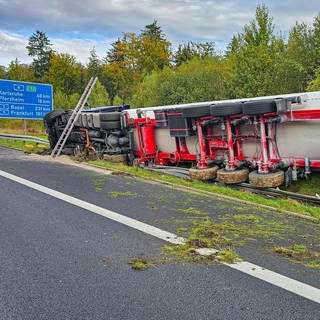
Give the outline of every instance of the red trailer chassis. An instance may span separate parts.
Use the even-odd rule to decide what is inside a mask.
[[[238,114],[222,116],[215,116],[209,115],[189,117],[191,125],[185,128],[177,126],[168,129],[175,134],[171,137],[175,143],[175,151],[167,152],[158,148],[156,138],[155,131],[159,125],[164,126],[167,122],[165,116],[169,114],[172,118],[182,116],[180,110],[170,111],[158,111],[158,115],[163,115],[163,119],[157,119],[147,116],[131,119],[131,123],[136,130],[138,142],[138,149],[134,151],[134,156],[138,158],[140,162],[150,162],[163,165],[172,164],[178,165],[182,162],[190,162],[195,163],[197,168],[204,170],[210,167],[216,162],[220,162],[225,172],[233,172],[244,167],[252,170],[256,169],[258,174],[268,175],[277,169],[304,167],[308,173],[310,169],[315,170],[320,168],[320,159],[309,159],[307,154],[304,158],[291,156],[282,158],[277,150],[276,133],[276,127],[278,123],[320,120],[320,108],[318,109],[294,110],[288,110],[284,112],[269,112],[258,114]],[[183,133],[193,131],[198,141],[198,152],[192,154],[189,150]],[[255,142],[258,152],[252,157],[243,154],[243,144],[249,141]],[[242,132],[243,124],[252,129],[250,132]],[[218,127],[219,134],[215,132]]]

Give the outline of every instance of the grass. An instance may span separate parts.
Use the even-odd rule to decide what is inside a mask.
[[[105,180],[103,179],[94,179],[93,178],[92,183],[95,187],[95,189],[98,193],[99,192],[103,190],[102,186],[105,182]]]
[[[20,119],[0,119],[0,123],[1,133],[23,134],[24,134],[24,120]],[[25,120],[26,122],[26,128],[29,135],[36,135],[38,136],[39,134],[43,136],[45,135],[45,131],[42,120]]]
[[[204,263],[208,264],[216,261],[220,261],[226,263],[233,263],[241,260],[234,248],[242,246],[248,242],[252,245],[259,245],[269,252],[272,251],[295,262],[314,268],[320,268],[320,254],[315,244],[319,243],[318,234],[318,224],[308,223],[314,227],[312,235],[304,234],[297,234],[297,226],[289,222],[285,216],[280,218],[276,215],[264,215],[258,216],[254,214],[223,214],[219,217],[204,216],[198,217],[194,216],[183,222],[189,228],[177,228],[178,233],[182,232],[186,239],[185,244],[174,246],[165,246],[163,251],[189,263]],[[200,248],[213,248],[219,251],[217,253],[207,256],[200,255],[196,250]],[[305,243],[303,244],[294,244],[288,247],[278,245],[285,242],[290,243],[293,239]],[[308,227],[303,224],[303,228]]]
[[[48,145],[44,145],[40,143],[36,144],[38,143],[30,142],[31,141],[26,142],[18,140],[4,139],[0,139],[0,146],[2,146],[17,149],[21,150],[27,153],[32,153],[30,152],[37,153],[42,153],[43,151],[48,149],[49,147]]]
[[[152,258],[140,257],[138,258],[133,258],[129,259],[128,264],[132,269],[141,271],[146,270],[153,266],[166,263],[172,260],[166,257],[156,257]]]
[[[114,198],[128,196],[137,196],[138,194],[139,193],[129,191],[121,192],[115,191],[111,191],[113,192],[109,192],[110,195],[112,195],[110,196]]]
[[[216,224],[208,217],[205,217],[201,219],[190,219],[189,221],[192,225],[189,231],[189,235],[184,244],[173,246],[166,246],[163,248],[165,252],[185,261],[189,263],[205,263],[207,264],[216,261],[227,263],[234,263],[237,261],[241,260],[237,253],[232,248],[232,239],[224,235],[224,233],[220,231]],[[200,255],[196,250],[200,248],[214,248],[219,250],[217,253],[208,255]],[[185,232],[189,229],[183,228],[183,231]]]
[[[227,196],[254,203],[268,206],[276,209],[294,212],[295,213],[312,216],[320,220],[320,207],[313,206],[304,204],[292,199],[285,199],[281,198],[277,199],[270,199],[244,191],[236,190],[227,187],[219,186],[198,181],[187,181],[181,178],[176,177],[146,170],[141,168],[131,167],[121,164],[117,164],[99,160],[97,161],[89,161],[87,162],[101,167],[123,171],[135,176],[145,178],[149,180],[155,180],[165,182],[179,186],[190,187],[197,190],[211,192]]]
[[[206,213],[192,207],[190,207],[186,209],[177,209],[178,212],[181,212],[187,214],[205,215]]]
[[[241,260],[240,258],[234,250],[222,250],[224,251],[219,251],[217,255],[217,259],[221,262],[229,264],[231,264]]]
[[[279,254],[296,262],[296,263],[300,263],[313,268],[320,269],[320,254],[311,250],[309,250],[306,246],[297,244],[293,244],[295,245],[288,247],[279,246],[274,248],[273,250],[274,252]]]
[[[320,172],[314,172],[308,177],[307,181],[302,179],[297,181],[293,181],[291,185],[289,186],[287,190],[293,192],[309,195],[313,195],[313,197],[316,193],[320,194]]]
[[[172,255],[188,263],[197,264],[195,263],[211,264],[217,261],[229,264],[232,264],[238,261],[241,261],[241,259],[235,251],[231,249],[221,250],[214,254],[206,255],[201,255],[196,252],[197,246],[189,244],[183,244],[185,245],[167,246],[163,247],[164,251],[168,254]]]

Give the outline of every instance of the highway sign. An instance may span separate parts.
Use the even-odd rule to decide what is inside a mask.
[[[31,119],[42,119],[45,114],[51,111],[53,106],[52,91],[52,85],[46,84],[35,83],[5,80],[0,80],[0,118],[8,118]]]

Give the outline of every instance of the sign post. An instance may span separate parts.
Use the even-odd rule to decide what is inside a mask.
[[[52,85],[17,81],[5,80],[0,80],[0,118],[25,119],[43,119],[45,114],[52,111],[53,107],[53,102]]]

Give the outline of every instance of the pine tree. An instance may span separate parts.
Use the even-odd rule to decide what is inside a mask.
[[[158,25],[158,21],[157,20],[153,20],[155,21],[151,24],[145,26],[145,29],[141,30],[141,36],[147,38],[152,42],[155,43],[167,41],[166,37],[162,30],[161,26]]]
[[[34,57],[32,65],[34,70],[34,74],[36,78],[42,78],[49,69],[50,67],[50,62],[53,51],[51,47],[52,45],[50,41],[44,32],[37,30],[29,39],[28,46],[26,47],[28,51],[28,55]]]
[[[174,55],[174,61],[176,65],[177,66],[178,66],[187,61],[189,61],[195,57],[200,58],[198,59],[203,59],[207,57],[213,57],[215,54],[214,47],[214,43],[212,42],[194,43],[196,42],[189,41],[188,43],[179,45],[177,50]]]
[[[88,61],[87,68],[89,77],[91,77],[95,76],[99,77],[101,73],[101,69],[102,63],[100,59],[98,57],[96,53],[95,47],[94,46],[90,52],[89,63]]]

